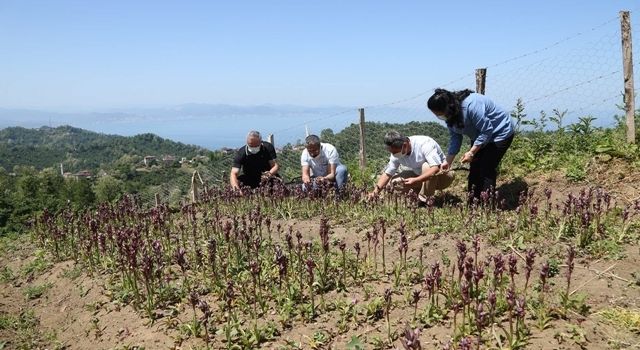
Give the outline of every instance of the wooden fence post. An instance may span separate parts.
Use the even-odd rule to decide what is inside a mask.
[[[159,207],[160,205],[160,197],[159,193],[155,193],[154,197],[155,201],[155,207]]]
[[[269,134],[268,137],[268,142],[272,144],[274,147],[275,148],[274,140],[274,136],[273,134]]]
[[[476,69],[475,75],[476,77],[476,92],[480,94],[485,94],[486,80],[486,73],[487,69],[485,68]]]
[[[635,108],[635,96],[634,91],[633,68],[632,45],[632,37],[629,11],[620,11],[622,50],[624,83],[624,100],[626,116],[627,136],[627,143],[636,143],[635,134],[635,122],[634,118]]]
[[[200,176],[199,175],[197,171],[194,171],[191,181],[191,202],[193,203],[197,203],[198,201],[198,184],[196,180],[196,175]]]
[[[363,169],[366,167],[366,163],[365,140],[365,113],[364,108],[359,108],[360,120],[359,128],[360,134],[360,153],[359,151],[360,168]]]

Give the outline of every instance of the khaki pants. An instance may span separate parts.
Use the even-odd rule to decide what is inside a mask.
[[[403,183],[403,179],[419,176],[409,169],[408,171],[404,171],[393,176],[390,182],[391,188],[395,191],[403,193],[407,193],[412,190],[419,195],[421,200],[426,200],[427,197],[433,196],[436,190],[442,190],[450,186],[455,177],[454,171],[440,172],[423,182],[416,183],[412,185],[406,185]]]

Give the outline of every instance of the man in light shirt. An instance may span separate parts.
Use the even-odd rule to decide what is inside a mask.
[[[308,135],[305,140],[305,151],[304,149],[301,156],[302,180],[305,187],[310,186],[315,187],[318,183],[325,182],[333,183],[337,189],[341,189],[345,185],[348,175],[346,166],[341,163],[337,149],[331,144],[321,142],[318,136],[314,135]]]
[[[412,190],[417,193],[420,202],[426,202],[429,197],[434,195],[435,191],[447,188],[454,180],[454,171],[441,171],[441,166],[445,161],[446,157],[438,143],[430,137],[419,135],[407,137],[394,130],[385,133],[384,142],[387,149],[391,154],[388,164],[379,178],[374,189],[368,196],[372,197],[377,196],[382,190],[386,186],[390,183],[393,190],[406,193]],[[409,169],[397,173],[401,165]]]

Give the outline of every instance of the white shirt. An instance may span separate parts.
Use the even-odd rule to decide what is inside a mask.
[[[309,154],[306,148],[303,151],[301,157],[301,166],[309,166],[311,171],[311,176],[325,176],[329,174],[328,169],[330,164],[340,165],[339,155],[337,149],[333,145],[326,143],[320,143],[320,152],[316,158],[312,158]]]
[[[411,146],[411,153],[405,157],[397,158],[392,155],[391,154],[389,162],[385,169],[385,173],[388,175],[393,176],[401,165],[410,168],[415,174],[420,175],[422,172],[422,164],[427,163],[431,166],[437,166],[443,163],[446,158],[441,148],[437,142],[428,136],[419,136],[410,136],[409,138]]]

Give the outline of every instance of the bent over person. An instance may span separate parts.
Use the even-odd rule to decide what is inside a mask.
[[[378,180],[374,190],[369,195],[370,197],[377,196],[385,186],[390,183],[393,190],[406,193],[412,190],[417,193],[420,201],[424,202],[438,190],[446,189],[454,181],[454,171],[441,171],[441,166],[445,161],[445,156],[437,142],[428,136],[418,135],[407,137],[394,130],[385,133],[384,142],[387,149],[391,154],[389,162]],[[400,165],[409,169],[398,172]]]
[[[305,140],[305,148],[302,153],[301,157],[302,177],[303,184],[315,186],[321,182],[326,182],[333,183],[337,189],[341,189],[345,184],[347,180],[347,167],[340,162],[338,150],[332,145],[328,143],[322,143],[317,135],[308,135]]]
[[[495,189],[498,172],[501,161],[514,139],[515,127],[509,112],[485,96],[468,90],[456,91],[452,92],[442,89],[436,89],[434,94],[430,97],[427,103],[428,107],[437,117],[445,122],[450,132],[450,142],[445,164],[443,164],[443,169],[447,169],[459,153],[464,135],[468,136],[471,141],[471,146],[461,159],[461,163],[470,163],[470,170],[468,178],[468,191],[473,193],[474,198],[479,198],[482,191]]]
[[[247,136],[246,144],[238,149],[236,153],[230,175],[230,184],[233,189],[239,189],[243,186],[247,186],[253,188],[259,187],[263,182],[270,183],[279,178],[278,172],[279,166],[276,160],[276,154],[275,149],[271,143],[262,140],[260,133],[256,131],[250,131]],[[240,176],[240,170],[242,170],[242,174]]]

